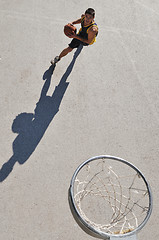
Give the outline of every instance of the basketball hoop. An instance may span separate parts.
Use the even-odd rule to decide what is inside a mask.
[[[137,232],[142,229],[150,217],[152,210],[152,195],[150,187],[143,174],[132,164],[123,159],[117,157],[104,155],[91,158],[81,164],[76,170],[72,177],[69,192],[69,202],[72,213],[79,226],[86,232],[92,236],[103,239],[111,240],[120,239],[125,240],[123,239],[135,240]]]

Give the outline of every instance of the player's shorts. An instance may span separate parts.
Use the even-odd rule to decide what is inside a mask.
[[[81,43],[83,46],[87,46],[90,45],[79,40],[74,38],[69,45],[70,48],[75,49],[73,48],[78,48],[80,45]]]

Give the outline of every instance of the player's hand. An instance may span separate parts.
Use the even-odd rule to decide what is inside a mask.
[[[72,23],[68,23],[69,25],[74,26]]]
[[[76,36],[77,36],[75,32],[72,32],[72,35],[71,33],[70,38],[76,38]]]

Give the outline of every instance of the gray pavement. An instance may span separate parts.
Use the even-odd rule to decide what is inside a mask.
[[[0,84],[1,88],[0,105],[0,127],[1,131],[0,152],[0,167],[5,166],[5,173],[0,172],[0,186],[1,190],[0,199],[0,211],[1,217],[0,240],[22,240],[91,239],[91,237],[82,231],[74,221],[69,208],[67,198],[67,193],[71,177],[78,164],[91,157],[103,154],[113,155],[126,159],[134,164],[144,173],[152,188],[154,200],[153,214],[145,227],[139,234],[138,240],[159,239],[158,225],[159,221],[158,206],[159,193],[158,188],[159,178],[158,174],[159,168],[159,79],[159,2],[155,0],[98,0],[40,1],[33,0],[9,1],[0,0]],[[74,51],[60,61],[54,69],[50,67],[50,60],[60,52],[71,41],[63,33],[63,26],[67,23],[77,19],[89,6],[96,9],[96,21],[99,27],[99,34],[96,42],[93,46],[85,47],[79,51]],[[31,125],[34,116],[36,120]]]

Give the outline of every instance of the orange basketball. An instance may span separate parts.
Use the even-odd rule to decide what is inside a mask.
[[[71,34],[74,32],[76,32],[76,27],[74,25],[68,24],[64,26],[64,32],[67,37],[71,37]]]

